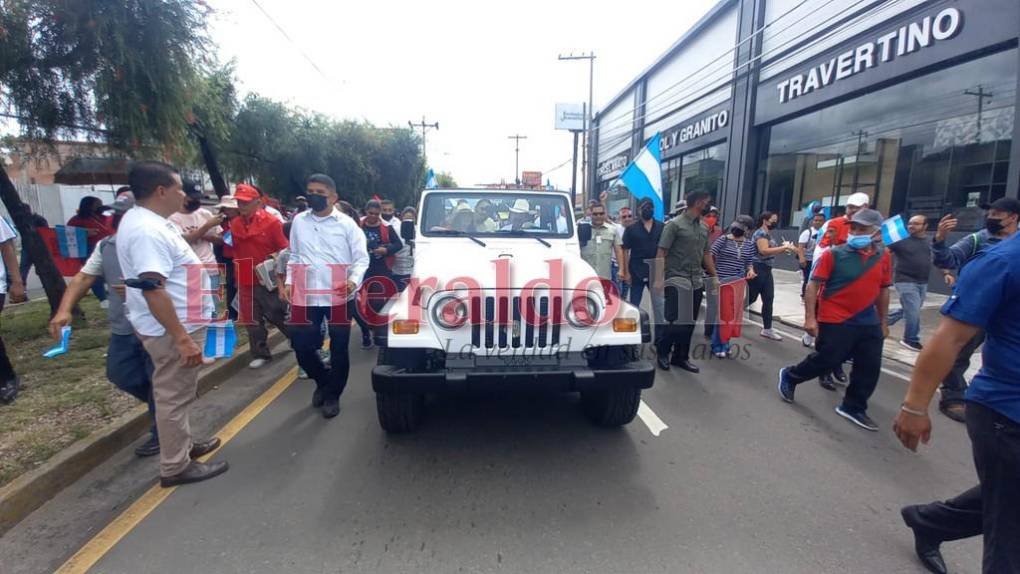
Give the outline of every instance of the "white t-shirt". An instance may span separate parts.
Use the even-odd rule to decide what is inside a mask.
[[[215,216],[204,208],[200,208],[192,213],[174,213],[168,218],[182,234],[190,233],[198,229]],[[217,264],[212,243],[206,239],[201,238],[189,244],[203,263]],[[215,235],[221,227],[215,225],[206,235]],[[218,270],[210,270],[210,275],[218,275]]]
[[[202,262],[169,220],[142,206],[136,206],[126,212],[119,225],[116,245],[117,253],[125,279],[135,279],[146,273],[157,273],[165,278],[164,287],[171,299],[178,318],[190,334],[202,327],[213,314],[212,296],[193,293],[190,298],[194,306],[189,316],[195,321],[189,323],[188,292],[189,268],[198,270],[199,283],[202,291],[209,291],[210,285],[208,273],[201,268]],[[136,332],[141,335],[155,337],[164,335],[167,331],[152,314],[141,290],[128,287],[126,301],[128,318]]]
[[[6,219],[0,218],[0,244],[5,243],[14,239],[17,237],[17,233],[14,228]],[[7,294],[8,285],[6,271],[6,266],[0,262],[0,294]],[[13,272],[18,272],[18,270],[14,268]]]
[[[347,279],[359,287],[369,264],[365,234],[353,219],[335,208],[327,217],[319,217],[309,210],[301,213],[293,219],[290,236],[290,257],[287,269],[286,284],[293,286],[295,271],[303,268],[294,266],[305,265],[305,289],[319,291],[332,290],[339,286],[334,283],[332,265],[347,265]],[[310,294],[302,302],[294,295],[293,304],[301,306],[332,306],[334,302],[331,294]]]

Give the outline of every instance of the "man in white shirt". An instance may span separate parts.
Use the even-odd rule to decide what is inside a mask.
[[[14,245],[14,239],[18,236],[8,220],[0,218],[0,255],[3,261],[0,265],[0,311],[8,295],[8,287],[11,303],[18,303],[26,300],[24,283],[18,271],[19,267]],[[0,403],[8,404],[13,402],[19,391],[20,381],[11,364],[2,340],[0,338]],[[9,278],[5,268],[12,271]]]
[[[127,316],[154,364],[152,380],[160,448],[160,467],[161,485],[167,487],[202,481],[223,473],[229,468],[226,462],[200,463],[192,460],[216,449],[220,443],[218,437],[193,443],[189,422],[190,407],[196,396],[199,370],[202,364],[205,325],[212,312],[211,298],[207,297],[209,281],[201,261],[167,217],[181,210],[186,198],[179,174],[170,166],[157,162],[138,162],[129,173],[129,183],[136,199],[136,206],[126,212],[119,225],[116,251],[125,280]]]
[[[169,218],[203,263],[209,265],[210,289],[218,291],[220,284],[220,276],[213,246],[222,242],[220,223],[224,220],[222,215],[214,215],[206,209],[201,207],[202,191],[200,186],[195,182],[184,180],[183,185],[187,198],[181,211],[172,214]],[[213,317],[216,311],[214,307]]]
[[[335,207],[337,195],[335,182],[326,174],[314,174],[306,181],[306,196],[310,209],[293,218],[290,235],[290,255],[285,286],[281,296],[291,304],[291,324],[289,328],[291,343],[300,366],[316,383],[311,405],[320,409],[325,418],[334,418],[339,412],[339,399],[346,385],[349,372],[349,344],[353,311],[347,307],[355,304],[354,299],[369,265],[365,234],[354,220]],[[324,342],[320,326],[327,321],[330,341],[330,367],[326,369],[318,352]]]

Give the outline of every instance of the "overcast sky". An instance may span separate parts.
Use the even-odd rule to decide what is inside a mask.
[[[379,125],[406,126],[409,120],[439,122],[440,130],[427,133],[427,152],[431,166],[452,173],[461,186],[514,178],[514,142],[506,137],[518,133],[529,139],[521,141],[520,169],[544,172],[559,189],[570,189],[571,135],[553,130],[554,105],[559,102],[582,102],[588,98],[588,62],[559,62],[560,53],[595,51],[595,109],[599,108],[658,57],[713,5],[717,0],[684,0],[606,4],[559,0],[519,0],[499,2],[406,1],[376,2],[323,2],[319,0],[256,0],[294,41],[290,43],[251,0],[209,0],[218,11],[211,27],[223,61],[235,57],[242,93],[252,92],[340,118],[364,119]],[[300,55],[303,50],[322,71],[322,75]]]

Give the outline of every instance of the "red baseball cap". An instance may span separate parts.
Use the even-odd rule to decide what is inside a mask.
[[[258,200],[261,196],[255,188],[247,184],[240,183],[237,184],[233,195],[237,201],[246,201],[246,202]]]

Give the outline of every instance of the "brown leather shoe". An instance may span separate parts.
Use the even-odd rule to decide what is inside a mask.
[[[194,442],[189,454],[191,459],[195,459],[211,452],[218,448],[222,441],[217,437],[212,438],[204,441]]]
[[[947,417],[959,423],[966,423],[966,408],[964,404],[956,403],[944,406],[940,406],[940,411]]]
[[[160,482],[161,486],[165,488],[175,486],[199,482],[215,477],[227,471],[229,467],[228,463],[224,461],[209,463],[201,463],[192,461],[184,471],[176,475],[168,477],[161,477]]]

